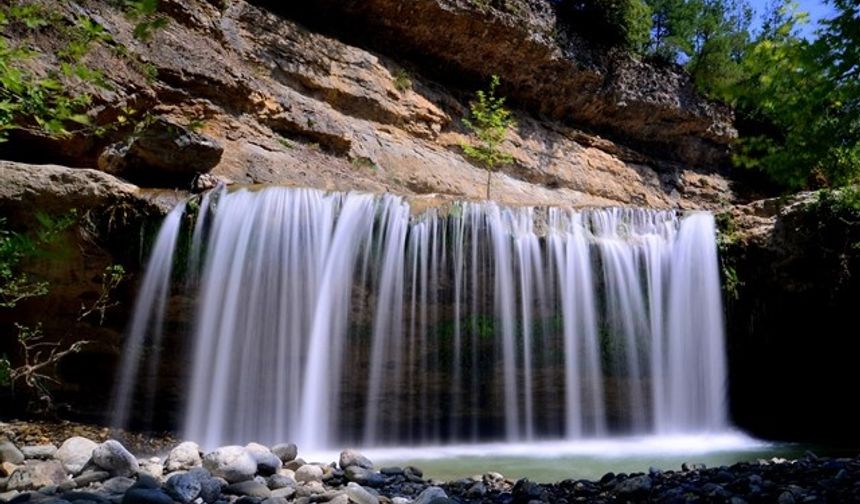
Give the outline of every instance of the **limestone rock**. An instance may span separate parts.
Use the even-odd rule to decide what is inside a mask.
[[[99,445],[93,441],[82,437],[76,436],[68,439],[61,445],[57,452],[56,457],[63,465],[66,471],[73,475],[79,474],[91,459],[94,451]]]
[[[226,446],[206,454],[203,459],[203,467],[210,471],[214,476],[221,477],[231,483],[253,479],[257,469],[257,464],[253,457],[248,453],[246,449],[240,446]]]
[[[187,441],[180,444],[170,451],[164,465],[165,469],[169,472],[181,470],[188,470],[202,464],[199,445],[193,442]]]
[[[97,446],[93,451],[92,456],[93,462],[98,466],[106,470],[116,476],[124,476],[128,477],[136,475],[140,468],[138,461],[122,444],[115,440],[109,440]]]

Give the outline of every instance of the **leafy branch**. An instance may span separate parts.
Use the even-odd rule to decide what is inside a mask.
[[[480,90],[476,92],[476,100],[470,103],[470,115],[462,120],[465,126],[472,134],[473,142],[460,144],[465,155],[483,166],[487,171],[486,198],[490,199],[490,188],[492,172],[499,165],[506,164],[513,161],[513,157],[499,148],[505,139],[508,131],[515,123],[510,111],[504,106],[506,98],[496,96],[496,91],[500,83],[498,75],[492,75],[488,91]]]

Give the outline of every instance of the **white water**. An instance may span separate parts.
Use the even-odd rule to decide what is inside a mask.
[[[675,212],[629,209],[577,211],[502,208],[492,203],[462,203],[442,217],[435,210],[412,219],[407,204],[397,197],[272,188],[257,192],[220,193],[215,207],[204,206],[193,234],[189,265],[203,264],[199,282],[187,282],[197,299],[184,435],[209,447],[232,443],[293,441],[308,451],[358,444],[372,446],[461,444],[493,441],[542,443],[559,438],[569,442],[623,435],[723,432],[727,427],[724,341],[713,217],[703,212],[680,218]],[[143,290],[135,318],[161,323],[149,315],[169,292]],[[123,377],[117,410],[126,419],[135,380]],[[174,247],[155,246],[152,264],[172,263]],[[169,217],[161,234],[177,236],[179,230]],[[150,268],[144,287],[153,275],[166,275]]]

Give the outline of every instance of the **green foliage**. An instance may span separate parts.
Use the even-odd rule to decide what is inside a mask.
[[[472,133],[475,141],[471,143],[463,143],[461,146],[466,156],[479,163],[488,170],[487,196],[489,200],[490,177],[492,171],[499,165],[512,162],[514,157],[499,148],[506,136],[509,128],[513,127],[515,123],[510,111],[504,106],[506,98],[496,96],[496,92],[500,82],[498,75],[492,75],[488,91],[478,90],[476,96],[476,100],[470,103],[470,116],[463,119],[464,126]]]
[[[168,24],[169,20],[167,17],[159,13],[159,0],[123,0],[126,11],[129,17],[136,22],[133,32],[133,36],[137,39],[144,41],[149,41],[157,30],[164,28]]]
[[[693,31],[692,48],[687,67],[698,89],[708,96],[715,96],[742,76],[741,69],[744,52],[749,40],[749,32],[753,11],[744,0],[702,0],[697,20]]]
[[[394,85],[396,89],[400,92],[404,92],[412,88],[413,84],[409,73],[402,69],[400,69],[395,72],[394,77]]]
[[[9,131],[14,129],[29,130],[56,137],[62,137],[84,130],[96,132],[99,128],[93,127],[88,112],[93,98],[89,93],[76,90],[79,84],[90,84],[101,87],[107,87],[107,83],[102,73],[81,62],[94,43],[110,41],[110,37],[101,25],[89,18],[81,17],[71,26],[62,25],[59,19],[53,19],[37,5],[19,2],[12,5],[0,8],[0,28],[14,26],[32,34],[50,25],[58,25],[57,30],[66,46],[56,54],[60,67],[43,74],[37,74],[28,68],[34,60],[43,55],[27,47],[26,39],[20,39],[0,37],[0,142],[5,141]]]
[[[561,0],[553,3],[558,4],[561,17],[576,31],[597,42],[615,46],[619,46],[639,52],[648,44],[651,29],[651,10],[645,0]]]
[[[855,185],[846,187],[836,190],[823,190],[819,192],[816,204],[819,209],[823,209],[832,214],[845,215],[851,215],[856,218],[860,218],[860,186]]]
[[[736,164],[765,171],[777,184],[789,190],[812,186],[836,186],[853,183],[860,177],[860,84],[858,64],[845,58],[857,56],[860,45],[860,16],[856,8],[847,8],[847,2],[839,2],[835,5],[841,9],[835,18],[827,21],[818,39],[811,42],[797,36],[797,27],[806,21],[807,15],[797,12],[794,4],[785,4],[777,14],[771,16],[765,32],[751,44],[742,63],[742,77],[717,95],[735,106],[745,127],[735,158]]]
[[[675,61],[679,54],[692,55],[693,47],[693,37],[696,28],[698,11],[696,3],[686,0],[648,0],[652,16],[652,32],[651,39],[647,46],[648,52],[666,61]]]

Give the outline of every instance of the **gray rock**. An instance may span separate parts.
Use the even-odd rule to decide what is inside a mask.
[[[11,491],[0,492],[0,501],[6,502],[10,501],[16,497],[21,493],[15,490],[11,490]]]
[[[778,504],[795,504],[796,501],[794,495],[789,491],[783,491],[779,496],[777,500]]]
[[[99,169],[108,173],[121,175],[130,179],[144,180],[151,183],[174,182],[190,183],[197,175],[208,172],[220,162],[224,149],[215,139],[192,131],[163,117],[159,117],[127,141],[111,145],[104,150],[98,160]]]
[[[272,498],[283,498],[288,499],[295,495],[296,491],[295,487],[285,487],[279,489],[273,490],[271,493]]]
[[[164,464],[164,468],[169,472],[181,470],[188,470],[202,464],[202,460],[200,454],[200,448],[196,443],[190,442],[182,442],[171,450]]]
[[[210,471],[213,476],[221,477],[230,483],[233,483],[253,479],[256,473],[257,468],[257,464],[253,457],[242,446],[228,446],[217,449],[205,455],[203,459],[203,467]]]
[[[316,465],[310,464],[306,464],[297,469],[295,478],[297,482],[305,482],[322,481],[323,469]]]
[[[0,439],[0,463],[6,462],[17,465],[22,464],[25,459],[24,455],[12,442],[7,439]]]
[[[650,476],[646,475],[641,475],[628,478],[620,482],[615,488],[619,495],[623,496],[627,496],[649,492],[652,487],[652,480]]]
[[[139,474],[146,474],[155,478],[158,479],[162,478],[164,474],[164,465],[158,457],[154,457],[144,460],[139,460],[140,470]]]
[[[282,497],[271,497],[264,500],[263,500],[261,504],[287,504],[288,502],[286,498]]]
[[[245,446],[246,451],[253,457],[257,464],[257,472],[266,476],[274,474],[279,469],[282,467],[282,460],[266,447],[257,443],[250,443]]]
[[[296,494],[298,498],[304,497],[308,497],[317,495],[325,493],[326,489],[324,485],[321,481],[309,481],[297,486],[296,490]]]
[[[348,504],[356,502],[356,501],[351,500],[349,496],[341,493],[333,496],[332,498],[327,501],[330,504]]]
[[[413,504],[429,504],[437,499],[447,499],[448,496],[442,488],[436,486],[432,486],[427,488],[419,494],[417,498],[413,502]]]
[[[165,493],[159,489],[141,488],[134,488],[126,492],[120,504],[174,504],[173,499]]]
[[[295,479],[290,477],[279,474],[276,474],[269,477],[266,482],[268,487],[272,490],[288,487],[295,487],[296,483],[297,483]]]
[[[187,474],[196,478],[200,481],[201,488],[199,496],[201,500],[209,504],[216,502],[221,496],[222,489],[228,485],[226,481],[220,478],[212,477],[208,470],[201,467],[197,467],[188,472]]]
[[[355,450],[345,450],[340,453],[339,464],[342,469],[346,469],[349,467],[356,466],[368,469],[373,469],[373,463],[367,458]]]
[[[411,500],[403,497],[395,497],[391,499],[391,504],[411,504],[412,502]]]
[[[279,444],[272,447],[271,451],[284,463],[294,460],[297,456],[298,451],[296,445],[292,443],[285,444]]]
[[[79,474],[90,460],[94,451],[98,444],[86,438],[76,436],[66,440],[60,447],[57,452],[56,457],[63,465],[67,472],[73,475]]]
[[[120,494],[124,493],[135,484],[135,480],[122,476],[118,476],[105,481],[102,486],[102,490],[114,494]]]
[[[403,474],[403,470],[401,467],[394,466],[390,467],[384,467],[380,469],[380,473],[381,473],[387,476],[394,476]]]
[[[466,495],[471,498],[476,498],[483,497],[487,492],[486,486],[483,482],[479,481],[471,485],[467,491]]]
[[[200,495],[202,488],[201,478],[194,474],[187,473],[175,474],[169,477],[165,483],[163,488],[166,493],[176,501],[184,504],[188,504],[194,500]]]
[[[379,504],[379,499],[361,486],[353,482],[349,482],[346,488],[346,493],[350,500],[356,504]]]
[[[71,480],[75,484],[73,488],[81,488],[96,482],[106,481],[111,475],[105,471],[97,471],[87,470]]]
[[[43,445],[26,446],[21,448],[22,453],[26,459],[38,459],[45,460],[53,458],[57,452],[57,447],[51,444],[47,444]]]
[[[137,474],[140,468],[137,459],[116,440],[108,440],[96,447],[92,453],[92,460],[98,466],[106,470],[115,476],[125,476],[129,477]]]
[[[349,466],[344,472],[344,476],[350,481],[358,483],[365,486],[378,487],[384,485],[386,477],[369,469],[358,466]]]
[[[55,460],[47,461],[31,462],[23,466],[19,466],[10,476],[6,486],[7,490],[20,490],[37,489],[48,486],[62,484],[67,478],[66,473],[61,463]]]
[[[264,499],[271,497],[271,492],[268,487],[256,481],[250,480],[252,481],[245,481],[231,484],[224,489],[225,493],[236,495],[242,495]]]

